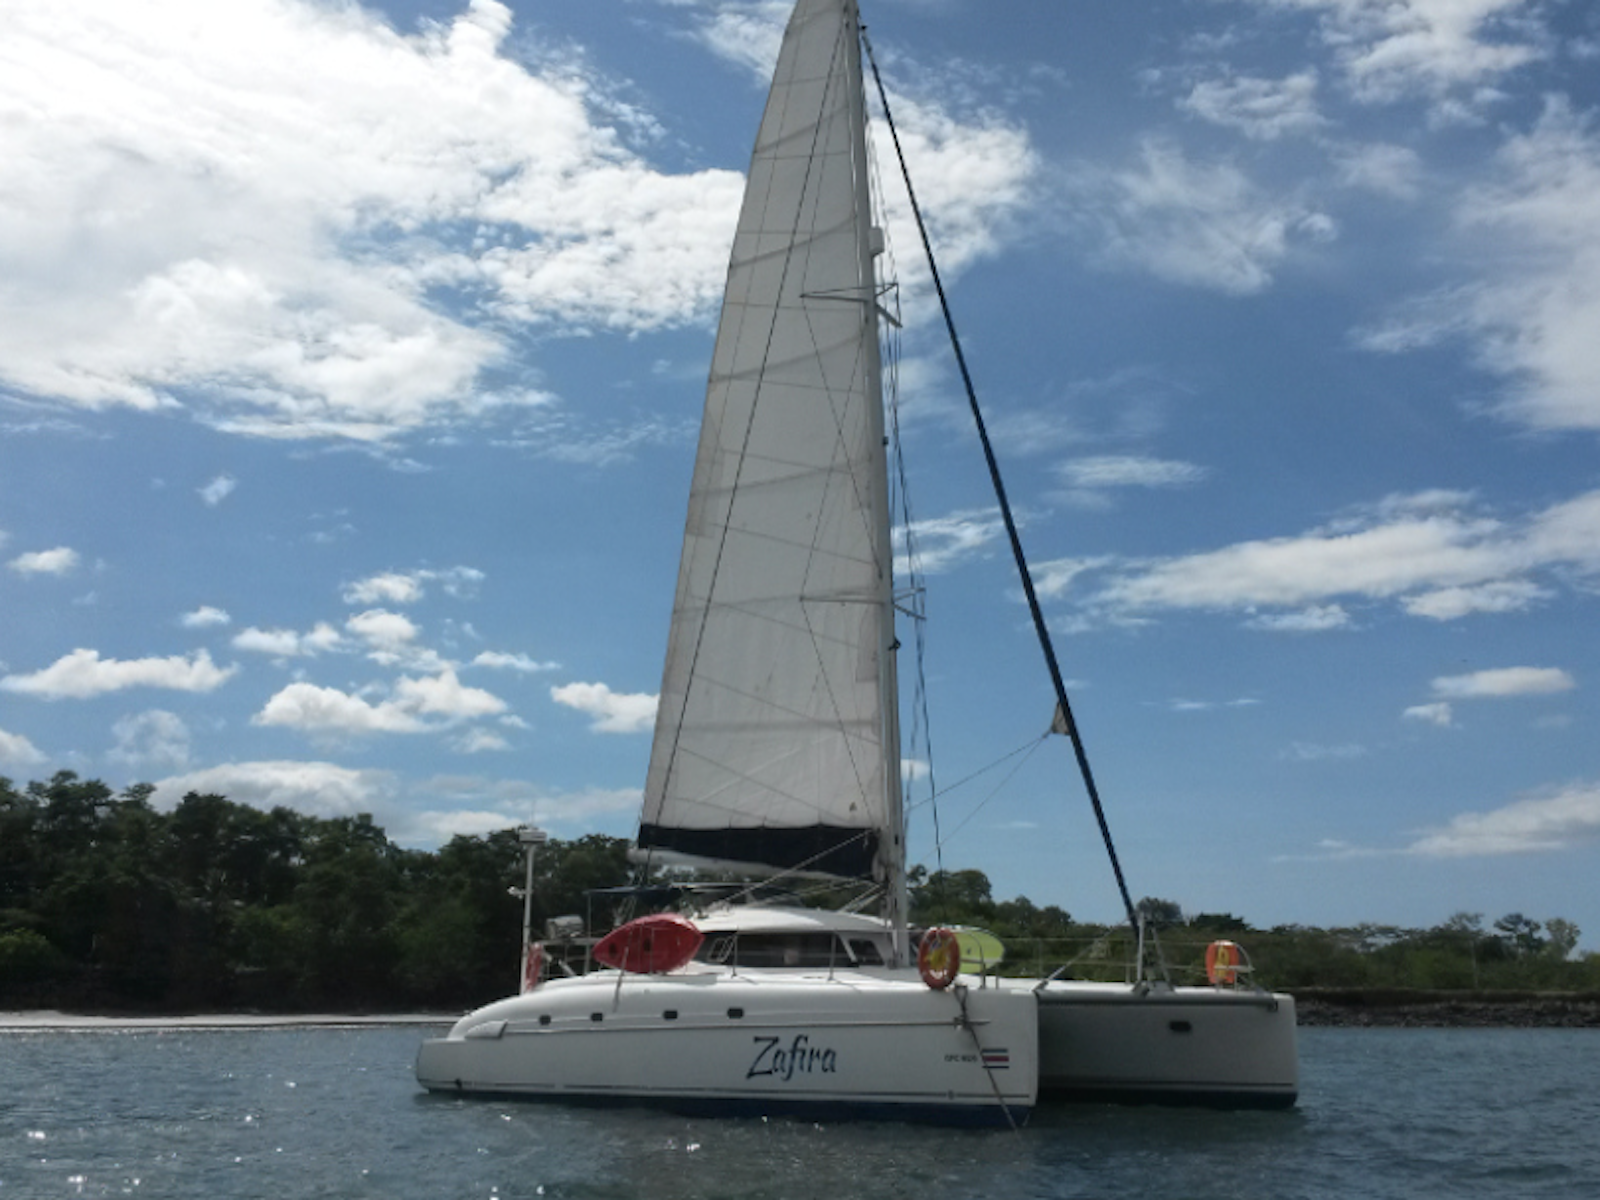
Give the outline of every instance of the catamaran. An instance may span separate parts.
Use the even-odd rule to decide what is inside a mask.
[[[545,984],[477,1011],[420,1049],[416,1076],[429,1089],[605,1102],[632,1101],[699,1110],[896,1117],[954,1123],[1020,1124],[1037,1097],[1038,1001],[1032,992],[973,986],[946,973],[948,953],[924,976],[913,969],[906,924],[891,538],[878,333],[880,235],[871,220],[859,19],[855,0],[800,0],[787,27],[752,159],[729,267],[691,495],[639,845],[701,861],[883,881],[887,897],[887,951],[875,964],[852,958],[764,967],[690,959],[692,941],[665,927],[635,930],[612,947],[614,967]]]
[[[876,269],[884,238],[872,210],[860,20],[856,0],[798,0],[783,40],[740,211],[707,391],[638,842],[646,862],[863,881],[881,903],[877,915],[757,903],[707,905],[682,917],[624,926],[595,948],[605,970],[541,983],[470,1014],[420,1049],[416,1076],[430,1090],[742,1112],[882,1116],[956,1123],[1020,1124],[1042,1093],[1088,1098],[1265,1106],[1292,1106],[1298,1090],[1293,998],[1246,986],[1226,963],[1207,986],[1176,986],[1138,955],[1135,976],[1123,983],[989,977],[999,947],[977,932],[932,930],[914,947],[908,925],[893,553],[879,335],[884,299],[894,285]],[[1055,728],[1071,737],[1131,922],[1138,926],[997,474],[996,485],[1056,693]]]

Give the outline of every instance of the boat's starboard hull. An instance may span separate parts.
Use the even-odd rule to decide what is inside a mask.
[[[1040,1093],[1043,1098],[1239,1108],[1286,1108],[1294,1105],[1299,1092],[1295,1004],[1290,995],[1203,987],[1150,987],[1053,981],[1037,988],[1040,1028]]]

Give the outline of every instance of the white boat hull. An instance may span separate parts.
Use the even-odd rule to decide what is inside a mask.
[[[1295,1002],[1289,995],[1203,987],[1146,987],[1053,980],[1037,990],[1040,1031],[1040,1093],[1043,1098],[1286,1109],[1296,1102],[1298,1091]],[[1013,986],[1037,987],[1036,981],[1006,981]]]
[[[967,1125],[1022,1124],[1036,1101],[1038,1078],[1037,1000],[1031,993],[990,988],[937,992],[917,983],[854,972],[811,976],[753,971],[623,977],[611,972],[549,982],[535,991],[486,1006],[458,1022],[447,1037],[424,1042],[416,1062],[417,1079],[432,1092],[492,1094],[581,1103],[636,1103],[692,1112],[844,1118],[887,1118]]]
[[[1250,989],[991,977],[975,994],[996,989],[1037,992],[1039,1029],[1039,1091],[1042,1099],[1082,1099],[1115,1102],[1206,1105],[1227,1108],[1292,1107],[1298,1094],[1295,1004],[1291,996]],[[889,954],[889,932],[881,919],[774,905],[723,906],[695,919],[712,946],[740,938],[745,952],[776,955],[786,935],[795,938],[794,948],[825,930],[837,935],[836,956],[846,958],[846,946],[870,941],[884,958]],[[906,980],[917,980],[914,967],[879,973]]]

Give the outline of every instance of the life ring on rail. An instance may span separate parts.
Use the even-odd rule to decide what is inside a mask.
[[[1206,950],[1205,959],[1207,979],[1213,986],[1233,986],[1237,981],[1243,954],[1239,946],[1231,941],[1219,940],[1209,944]]]
[[[920,975],[927,986],[935,990],[943,990],[956,980],[961,964],[961,953],[958,935],[954,930],[943,927],[935,927],[927,930],[920,941],[918,953],[918,967]]]

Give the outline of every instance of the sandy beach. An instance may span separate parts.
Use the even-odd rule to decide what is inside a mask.
[[[370,1015],[333,1014],[279,1014],[239,1013],[147,1016],[68,1013],[56,1010],[30,1010],[26,1011],[0,1011],[0,1033],[52,1030],[65,1031],[166,1030],[214,1030],[322,1027],[327,1028],[406,1025],[443,1027],[453,1023],[457,1014],[392,1014]]]

